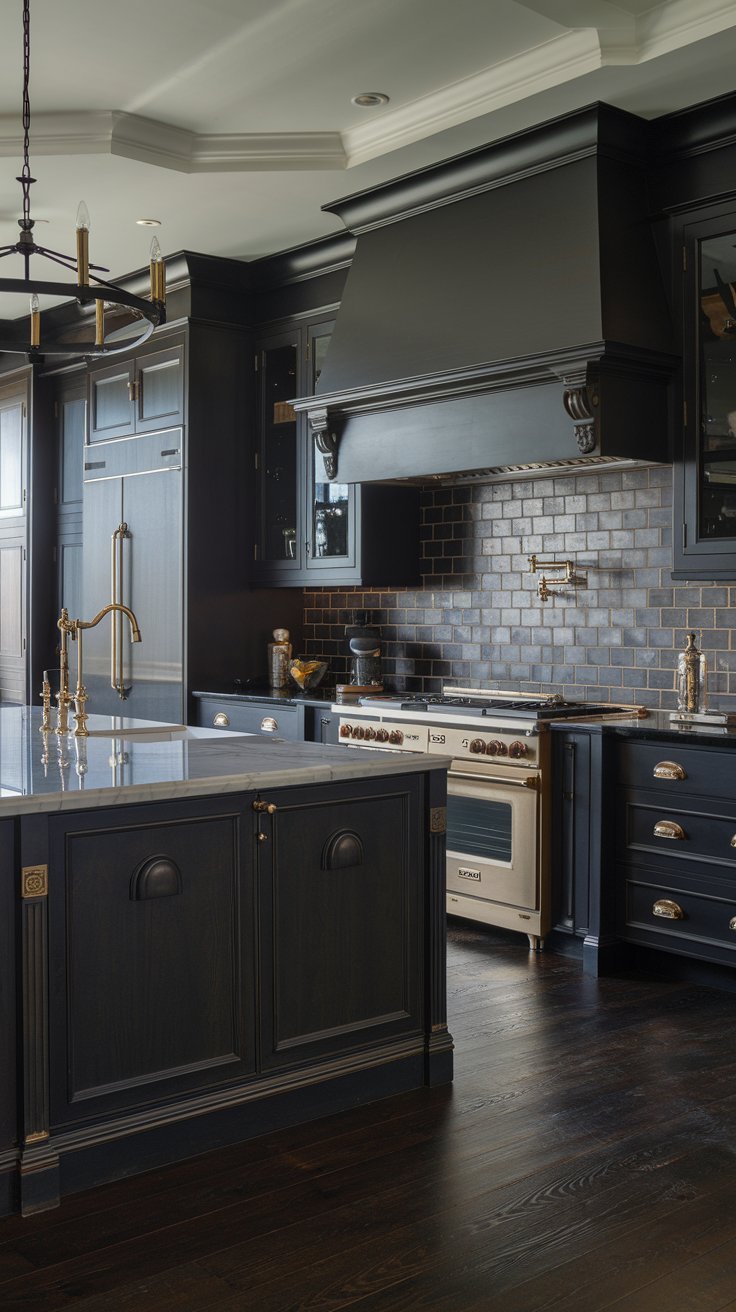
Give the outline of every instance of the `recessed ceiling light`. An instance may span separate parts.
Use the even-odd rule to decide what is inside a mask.
[[[161,226],[161,220],[154,218],[140,218],[135,221],[137,225],[144,226],[153,226],[151,227]]]
[[[351,103],[361,108],[375,107],[384,105],[389,103],[389,96],[383,93],[373,92],[369,93],[360,93],[351,99]]]

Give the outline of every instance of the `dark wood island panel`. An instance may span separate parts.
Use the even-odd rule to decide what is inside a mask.
[[[8,904],[4,925],[21,924],[22,969],[4,952],[2,1007],[18,994],[23,1022],[20,1147],[15,1140],[15,1082],[9,1061],[0,1074],[0,1164],[3,1168],[2,1210],[41,1211],[66,1193],[406,1090],[452,1080],[452,1048],[445,1013],[444,838],[445,772],[430,771],[123,805],[28,814],[4,821],[9,839],[0,872],[0,893]],[[19,885],[12,855],[16,833],[24,871],[46,872]]]

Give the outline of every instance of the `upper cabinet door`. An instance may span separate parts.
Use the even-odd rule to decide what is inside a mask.
[[[682,226],[682,248],[684,328],[683,337],[684,390],[682,416],[682,461],[676,462],[675,543],[675,578],[730,579],[736,574],[736,211],[722,207],[710,211],[710,216]]]
[[[179,342],[161,349],[147,349],[132,357],[93,368],[90,372],[90,411],[89,442],[94,443],[180,425],[184,418],[184,343]]]
[[[176,426],[183,422],[184,345],[180,343],[165,350],[151,351],[136,360],[135,394],[136,408],[136,431],[141,432]]]
[[[324,458],[317,448],[308,428],[308,421],[303,417],[307,429],[306,434],[308,503],[306,516],[305,567],[316,572],[354,567],[356,559],[356,545],[355,488],[349,485],[330,482],[325,472]],[[330,341],[334,322],[309,326],[307,337],[308,393],[314,394]]]
[[[258,558],[261,563],[276,568],[280,574],[293,574],[302,568],[303,543],[304,537],[300,500],[298,429],[297,416],[291,404],[299,389],[299,336],[287,335],[264,340],[258,355],[260,386],[259,443],[260,501]]]
[[[90,372],[89,383],[90,392],[89,399],[90,412],[89,441],[94,442],[108,440],[133,435],[135,431],[135,361],[131,359],[120,359],[111,364],[93,368]]]

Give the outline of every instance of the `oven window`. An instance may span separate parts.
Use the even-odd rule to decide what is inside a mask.
[[[449,796],[447,812],[447,849],[468,856],[472,855],[496,861],[510,862],[512,854],[512,805],[508,803],[461,796]]]

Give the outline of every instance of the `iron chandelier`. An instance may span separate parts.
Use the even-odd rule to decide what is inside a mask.
[[[0,258],[19,255],[24,263],[24,278],[0,278],[0,293],[25,294],[29,297],[30,320],[0,319],[0,352],[23,353],[32,361],[44,355],[64,355],[101,356],[127,350],[145,340],[157,325],[165,323],[165,266],[158,241],[154,236],[150,253],[150,300],[139,297],[103,279],[100,274],[110,272],[106,267],[89,263],[89,216],[86,205],[81,201],[77,214],[76,231],[76,255],[72,256],[41,246],[34,238],[30,206],[30,187],[36,181],[30,171],[30,0],[23,0],[23,169],[18,179],[22,192],[22,217],[18,221],[20,232],[18,240],[13,244],[0,247]],[[49,296],[75,300],[82,306],[95,305],[94,337],[90,336],[92,324],[91,316],[71,327],[45,326],[42,340],[39,296]],[[39,280],[31,277],[31,257],[43,257],[76,274],[76,282]],[[137,331],[121,340],[120,331],[136,324]]]

